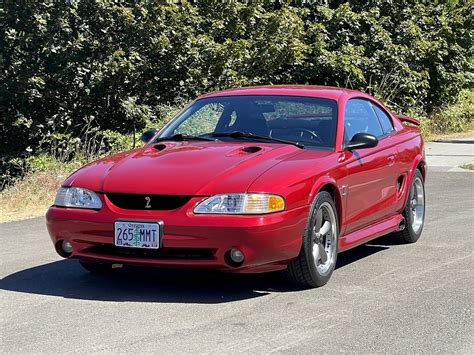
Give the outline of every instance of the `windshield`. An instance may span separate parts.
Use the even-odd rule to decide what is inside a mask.
[[[158,138],[161,139],[175,135],[191,136],[198,137],[213,136],[221,140],[238,140],[244,137],[236,135],[225,135],[221,133],[241,132],[256,136],[264,136],[279,140],[302,144],[306,147],[313,147],[327,149],[334,149],[337,121],[337,103],[333,100],[320,98],[287,96],[260,96],[234,96],[205,98],[198,100],[173,120]],[[253,138],[246,136],[245,139]]]

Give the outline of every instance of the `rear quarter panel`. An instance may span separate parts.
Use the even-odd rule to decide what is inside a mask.
[[[422,173],[425,180],[426,176],[426,171],[427,169],[424,148],[424,142],[419,129],[415,127],[405,126],[394,134],[393,139],[397,142],[396,146],[397,154],[397,166],[401,174],[406,174],[406,178],[404,182],[402,192],[403,196],[398,203],[397,210],[401,212],[402,211],[407,199],[409,190],[416,168],[420,165],[422,168]]]

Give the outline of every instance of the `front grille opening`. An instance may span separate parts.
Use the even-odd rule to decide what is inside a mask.
[[[133,194],[111,193],[106,193],[106,195],[112,204],[122,209],[137,210],[171,210],[179,208],[185,205],[193,196],[175,195],[151,195]]]
[[[140,249],[116,247],[116,246],[109,244],[98,244],[85,250],[85,252],[96,254],[111,256],[116,256],[145,259],[155,259],[159,260],[168,259],[195,260],[211,260],[215,258],[215,249],[189,248],[172,248],[150,249]]]

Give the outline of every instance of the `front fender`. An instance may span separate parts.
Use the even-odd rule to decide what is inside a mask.
[[[334,177],[325,175],[316,179],[312,189],[308,197],[308,204],[312,204],[317,194],[321,191],[326,191],[330,193],[333,197],[337,212],[339,229],[341,231],[343,231],[343,227],[342,222],[344,220],[345,200],[345,196],[342,196],[340,189]]]

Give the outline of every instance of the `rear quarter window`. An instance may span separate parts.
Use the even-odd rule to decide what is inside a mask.
[[[392,132],[394,129],[392,121],[388,114],[377,105],[373,103],[372,102],[372,106],[377,116],[378,117],[383,130],[384,134],[388,134]]]

